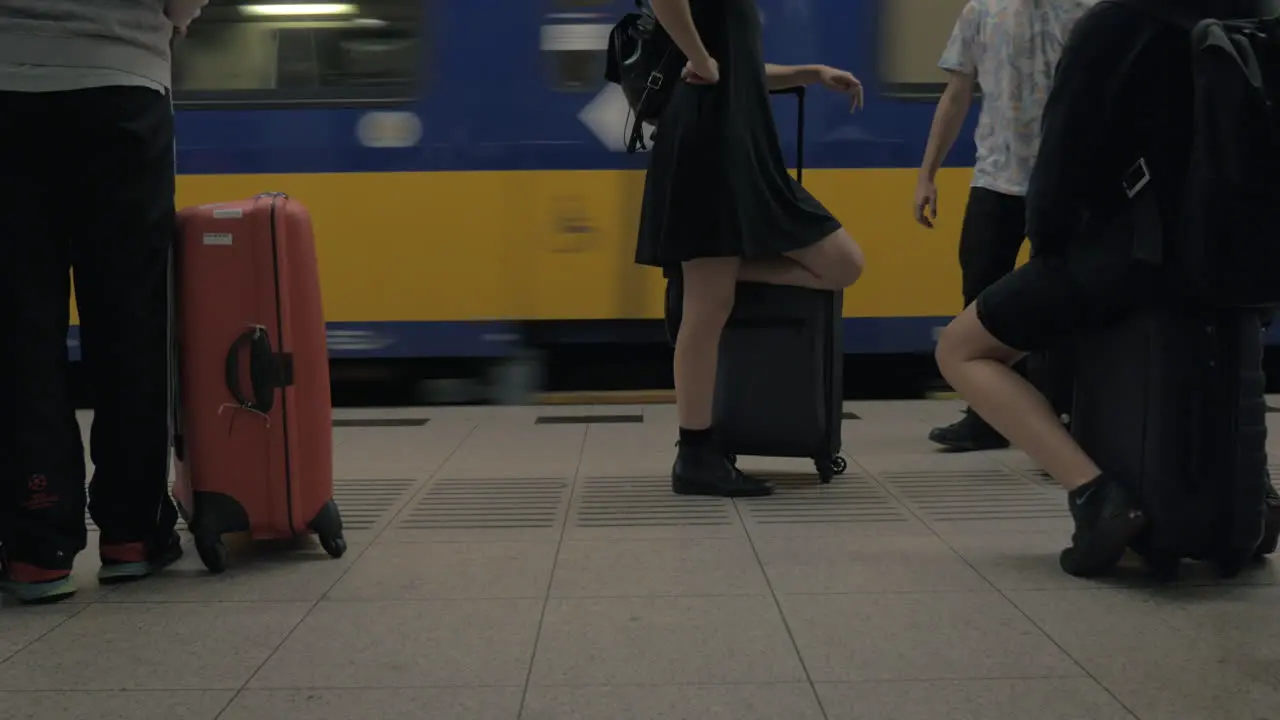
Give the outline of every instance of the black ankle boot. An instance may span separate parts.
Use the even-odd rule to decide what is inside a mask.
[[[711,443],[681,441],[672,472],[672,490],[675,494],[726,497],[760,497],[772,494],[774,489],[771,484],[748,476],[737,469],[729,460],[727,456]]]

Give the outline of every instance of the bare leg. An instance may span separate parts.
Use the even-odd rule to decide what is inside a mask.
[[[865,265],[865,258],[861,249],[846,231],[841,229],[812,245],[776,258],[746,261],[741,264],[737,278],[741,281],[804,287],[823,290],[841,290],[853,285],[863,272]]]
[[[1026,354],[1002,344],[983,327],[976,314],[975,305],[971,304],[948,326],[939,340],[937,351],[938,366],[947,380],[985,420],[1038,463],[1067,490],[1074,490],[1098,477],[1102,472],[1069,434],[1049,402],[1034,386],[1010,367]]]
[[[675,349],[674,374],[678,414],[681,427],[694,430],[710,428],[712,420],[712,409],[720,336],[732,310],[740,262],[737,258],[706,258],[683,263],[684,290],[682,318]]]
[[[720,338],[733,306],[740,261],[736,258],[706,258],[683,263],[683,318],[677,335],[674,365],[677,406],[680,425],[680,445],[672,473],[672,489],[676,494],[737,497],[769,495],[773,486],[743,474],[732,464],[717,442],[712,427],[714,398]]]

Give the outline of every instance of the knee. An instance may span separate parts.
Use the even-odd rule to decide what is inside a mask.
[[[830,283],[832,289],[841,290],[852,286],[859,280],[865,270],[866,260],[862,249],[850,238],[847,243],[842,243],[841,249],[832,260],[829,266],[823,269],[823,274]]]
[[[962,352],[961,331],[956,328],[958,317],[944,327],[938,336],[934,356],[938,367],[944,378],[949,379],[954,368],[965,359]]]
[[[971,306],[947,324],[939,334],[935,350],[935,360],[944,377],[950,379],[950,374],[965,362],[987,356],[982,337],[985,333],[978,322]]]

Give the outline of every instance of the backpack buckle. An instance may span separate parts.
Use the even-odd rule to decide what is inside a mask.
[[[1151,181],[1151,174],[1144,158],[1140,158],[1137,162],[1126,171],[1121,183],[1129,199],[1133,199]]]
[[[664,80],[664,76],[660,71],[655,71],[650,74],[646,84],[647,88],[653,90],[657,90],[661,88]]]

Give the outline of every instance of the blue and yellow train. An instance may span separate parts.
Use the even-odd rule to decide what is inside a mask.
[[[306,202],[314,217],[334,357],[479,357],[503,355],[531,331],[558,342],[615,342],[657,337],[663,282],[658,272],[632,265],[645,156],[622,153],[626,114],[618,89],[602,80],[607,32],[633,0],[355,0],[349,3],[302,3],[271,0],[214,0],[174,53],[180,204],[191,205],[280,189]],[[934,330],[961,306],[956,246],[973,153],[968,130],[940,178],[940,225],[930,233],[910,218],[914,182],[942,77],[935,64],[964,0],[760,0],[767,58],[778,63],[820,62],[851,69],[869,88],[865,112],[850,116],[845,99],[819,92],[810,94],[806,135],[806,182],[865,246],[870,271],[845,301],[848,353],[928,352]],[[795,156],[794,98],[781,97],[776,111],[786,154]]]

